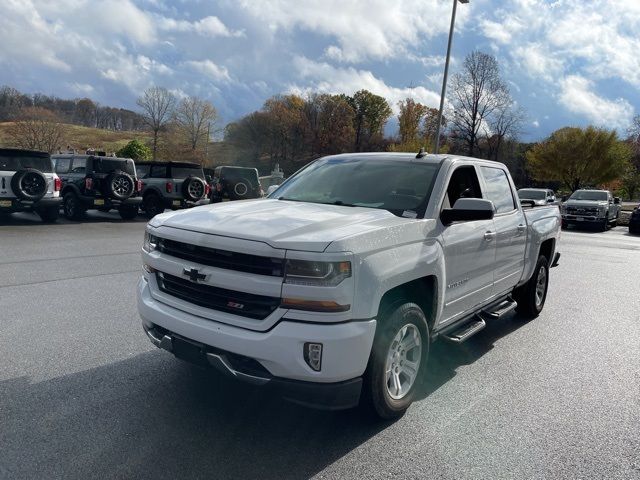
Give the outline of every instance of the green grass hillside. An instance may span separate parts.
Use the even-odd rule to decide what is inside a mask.
[[[64,150],[68,146],[82,152],[90,147],[108,152],[114,152],[124,146],[132,139],[138,139],[146,143],[150,142],[150,135],[145,132],[113,131],[109,130],[85,127],[76,125],[64,124],[65,132],[63,144],[61,146]],[[0,123],[0,147],[9,147],[14,146],[7,132],[11,122]]]

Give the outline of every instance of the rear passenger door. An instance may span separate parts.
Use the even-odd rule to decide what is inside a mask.
[[[526,221],[523,212],[517,205],[516,199],[513,194],[513,190],[507,174],[502,168],[483,166],[479,168],[483,180],[485,197],[494,203],[495,213],[493,218],[496,234],[495,249],[495,261],[493,269],[494,277],[493,295],[498,295],[510,291],[519,281],[523,271],[526,245],[527,231]]]
[[[453,321],[490,298],[493,290],[493,266],[495,258],[495,233],[493,220],[475,220],[477,221],[458,222],[445,226],[441,224],[442,232],[441,236],[445,258],[445,301],[441,325]],[[475,165],[461,165],[454,168],[449,177],[442,208],[451,208],[459,198],[484,198]]]

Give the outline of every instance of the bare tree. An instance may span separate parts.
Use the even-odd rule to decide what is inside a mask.
[[[137,101],[138,106],[142,108],[143,112],[143,116],[147,125],[151,128],[153,135],[152,151],[153,159],[156,159],[158,143],[158,138],[160,130],[169,122],[172,116],[175,103],[175,96],[165,88],[155,86],[145,90],[143,94]]]
[[[467,154],[473,157],[478,140],[478,135],[482,126],[486,123],[491,115],[499,109],[512,103],[509,91],[507,86],[500,76],[498,63],[495,57],[478,51],[473,51],[465,59],[462,71],[453,76],[452,88],[454,112],[452,121],[456,136],[463,141]]]
[[[60,123],[55,114],[49,110],[39,107],[27,107],[20,112],[15,122],[9,127],[8,132],[13,144],[18,147],[31,150],[38,150],[52,153],[57,150],[61,146],[63,138],[65,132],[64,125]]]
[[[487,157],[498,162],[501,149],[506,139],[516,139],[522,132],[522,128],[526,115],[523,108],[518,106],[514,103],[503,105],[496,109],[483,126],[487,145]]]
[[[208,134],[211,124],[215,124],[218,117],[215,107],[208,101],[195,97],[185,97],[179,104],[175,113],[175,119],[180,128],[183,132],[189,146],[194,152],[202,141],[209,142]]]

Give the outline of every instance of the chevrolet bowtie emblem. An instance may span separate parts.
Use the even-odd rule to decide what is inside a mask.
[[[196,268],[186,269],[187,268],[183,269],[183,275],[187,276],[193,282],[197,282],[206,278],[206,275],[204,274],[199,273],[199,270],[195,269]]]

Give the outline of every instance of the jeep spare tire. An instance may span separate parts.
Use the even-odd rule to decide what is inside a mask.
[[[228,191],[229,195],[232,200],[238,200],[250,198],[252,197],[252,191],[250,182],[246,179],[243,178],[236,181],[230,181],[228,185]]]
[[[205,196],[206,188],[204,181],[198,177],[188,177],[183,181],[182,186],[182,190],[183,196],[188,200],[193,201],[197,201]]]
[[[22,200],[33,201],[38,201],[46,194],[48,183],[47,179],[43,173],[36,169],[30,168],[26,168],[16,172],[11,179],[11,187],[16,197]]]
[[[117,200],[124,200],[130,197],[133,193],[135,186],[135,182],[131,176],[123,172],[115,172],[106,177],[106,186],[107,194]]]

